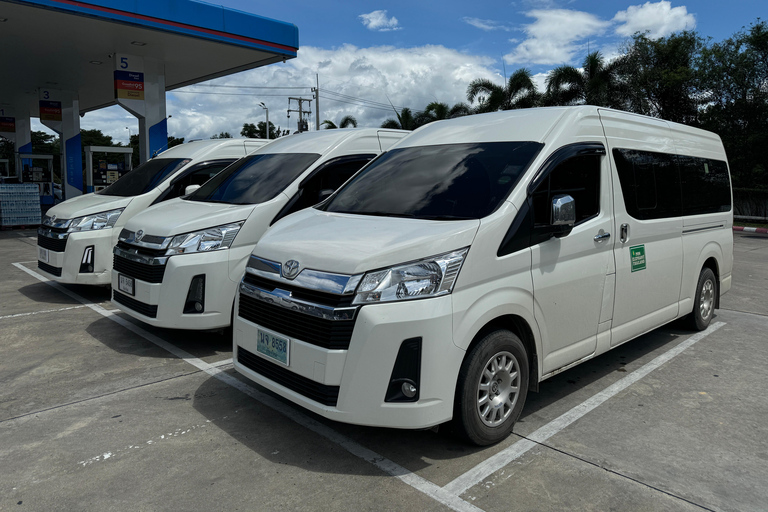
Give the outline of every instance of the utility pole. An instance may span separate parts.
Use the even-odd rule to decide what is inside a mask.
[[[319,114],[320,110],[319,105],[319,74],[316,74],[316,87],[314,88],[315,98],[315,110],[316,126],[316,130],[320,130],[320,123]]]
[[[304,102],[312,103],[313,99],[298,98],[294,97],[289,97],[289,107],[287,111],[287,117],[289,118],[291,112],[299,112],[298,131],[303,132],[308,130],[307,123],[304,119],[304,114],[311,114],[311,110],[305,110],[303,106]],[[298,109],[291,109],[291,101],[298,101]]]

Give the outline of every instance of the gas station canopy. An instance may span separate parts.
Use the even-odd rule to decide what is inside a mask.
[[[3,50],[0,54],[0,103],[15,103],[24,96],[29,96],[32,117],[38,117],[37,88],[45,87],[78,92],[81,113],[115,104],[113,80],[113,56],[118,53],[162,60],[165,68],[165,90],[169,90],[296,57],[298,46],[298,28],[291,24],[192,0],[138,0],[128,1],[92,0],[88,2],[65,0],[32,0],[16,1],[0,0],[0,31]]]
[[[165,93],[169,90],[296,57],[298,48],[298,28],[291,24],[194,0],[0,0],[0,135],[14,140],[16,157],[32,152],[30,118],[38,117],[43,124],[61,135],[62,177],[66,199],[81,194],[84,190],[79,118],[86,112],[118,104],[138,118],[139,161],[143,162],[168,147]],[[31,167],[32,161],[19,161],[21,167]]]

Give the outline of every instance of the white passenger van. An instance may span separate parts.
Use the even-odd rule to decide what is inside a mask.
[[[96,285],[107,285],[111,284],[112,253],[120,228],[134,215],[159,202],[178,197],[186,192],[187,187],[200,185],[235,161],[270,141],[255,139],[224,139],[192,142],[176,146],[167,150],[133,170],[103,190],[69,199],[48,210],[38,231],[38,267],[48,279],[66,283]]]
[[[425,428],[451,420],[468,441],[481,445],[498,442],[510,432],[523,407],[527,392],[545,379],[679,317],[689,316],[697,329],[705,328],[731,282],[733,238],[730,178],[722,142],[714,134],[665,121],[591,106],[506,111],[436,122],[420,128],[358,174],[322,204],[282,219],[261,238],[249,260],[239,291],[234,328],[234,368],[259,384],[322,416],[343,422],[386,427]]]
[[[124,228],[114,249],[114,268],[112,274],[113,303],[127,314],[154,326],[185,329],[216,329],[230,326],[237,287],[254,245],[271,223],[288,214],[311,206],[326,198],[364,165],[410,132],[395,130],[366,129],[335,130],[308,132],[280,138],[233,165],[190,195],[151,208],[131,219]]]

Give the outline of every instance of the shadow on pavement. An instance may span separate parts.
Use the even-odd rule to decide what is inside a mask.
[[[693,334],[679,321],[654,331],[541,383],[540,393],[530,393],[519,423],[529,422],[523,430],[515,426],[515,431],[524,430],[529,432],[544,425],[545,421],[535,415],[554,402],[563,401],[563,413],[579,403],[585,398],[567,398],[613,373],[618,373],[594,392],[599,391],[626,375],[626,366],[638,362],[637,366],[650,360],[652,352],[667,345],[671,348],[681,339]],[[196,391],[193,406],[204,416],[212,420],[236,411],[229,421],[217,422],[217,426],[247,448],[270,460],[277,444],[292,452],[297,449],[286,438],[301,439],[301,446],[308,442],[311,454],[313,435],[308,435],[305,429],[279,413],[215,379],[211,378],[204,382]],[[326,425],[337,432],[413,471],[437,464],[442,460],[452,460],[487,450],[489,456],[516,442],[520,438],[514,435],[496,446],[481,448],[467,445],[452,435],[447,424],[437,430],[404,430],[357,426],[334,422],[316,415],[248,381],[251,386],[301,412],[311,419]],[[314,461],[311,465],[298,454],[291,461],[303,469],[335,473],[341,472],[332,459],[321,468]],[[243,380],[233,369],[228,372]]]

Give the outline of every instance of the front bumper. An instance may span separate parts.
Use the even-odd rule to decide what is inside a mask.
[[[352,424],[401,428],[426,428],[451,420],[457,375],[465,353],[452,342],[452,304],[450,296],[412,301],[363,306],[358,310],[348,349],[329,349],[291,337],[289,366],[285,367],[261,355],[257,349],[257,331],[261,326],[238,315],[240,296],[235,303],[234,335],[234,366],[237,371],[266,388],[326,418]],[[414,338],[422,338],[419,399],[415,402],[386,402],[385,397],[393,372],[393,368],[402,342]],[[312,398],[313,392],[306,390],[312,387],[339,393],[334,405],[326,405]],[[282,385],[267,377],[271,372],[260,370],[265,360],[268,367],[280,372]],[[256,357],[260,365],[254,365],[251,357]],[[293,385],[292,379],[299,381],[300,385]]]
[[[111,280],[113,292],[113,304],[122,311],[146,323],[157,327],[199,330],[224,328],[230,325],[232,308],[237,283],[230,279],[229,264],[229,250],[224,250],[178,255],[167,257],[167,261],[161,282],[153,283],[134,277],[134,295],[130,296],[119,291],[119,271],[112,269]],[[204,311],[200,313],[184,313],[185,302],[193,277],[204,274],[205,280]],[[115,299],[116,294],[122,294],[122,303]]]
[[[38,268],[45,277],[54,281],[70,284],[101,285],[107,285],[111,282],[112,254],[114,230],[109,228],[106,229],[67,233],[64,239],[57,239],[55,243],[62,244],[65,239],[65,245],[63,252],[47,249],[48,259],[47,263],[41,260],[40,249],[45,249],[38,244]],[[80,272],[82,263],[88,256],[86,251],[92,247],[91,259],[93,272]],[[43,237],[49,247],[54,239],[51,232],[41,228],[38,232],[39,237]]]

